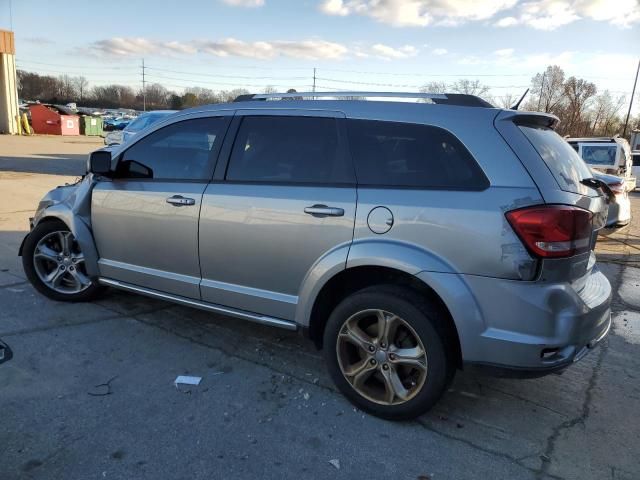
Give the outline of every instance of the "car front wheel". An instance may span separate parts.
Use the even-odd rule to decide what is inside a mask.
[[[98,284],[92,281],[87,274],[84,256],[77,241],[69,229],[64,223],[57,221],[47,221],[36,226],[26,238],[22,254],[23,267],[28,279],[39,292],[54,300],[63,301],[87,301],[95,297],[101,288]]]

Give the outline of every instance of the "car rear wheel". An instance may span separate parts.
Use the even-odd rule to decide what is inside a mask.
[[[54,300],[75,302],[92,300],[102,288],[89,278],[86,269],[84,256],[77,241],[69,229],[64,223],[57,221],[49,221],[37,225],[28,236],[24,244],[22,260],[24,269],[28,279],[39,292]]]
[[[446,340],[440,328],[442,312],[437,305],[410,290],[394,286],[378,286],[365,289],[350,295],[337,306],[329,318],[324,335],[325,356],[331,376],[342,393],[361,409],[378,416],[390,419],[409,419],[420,415],[428,410],[438,401],[453,375],[454,363],[446,351]]]

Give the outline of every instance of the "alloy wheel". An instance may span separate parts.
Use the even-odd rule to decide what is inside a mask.
[[[42,282],[49,288],[59,293],[66,294],[75,294],[83,291],[90,287],[92,283],[86,272],[84,257],[75,238],[70,231],[54,231],[42,237],[38,242],[34,251],[33,258],[36,273]]]
[[[369,309],[358,312],[346,320],[340,330],[336,344],[336,351],[341,372],[349,383],[360,395],[373,402],[384,405],[397,405],[409,401],[419,393],[427,377],[427,354],[423,344],[416,332],[405,320],[391,312],[378,309]]]

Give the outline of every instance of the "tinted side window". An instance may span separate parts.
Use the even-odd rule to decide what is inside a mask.
[[[137,142],[124,152],[118,164],[116,174],[117,178],[148,178],[170,180],[208,180],[211,176],[214,161],[227,125],[227,120],[221,117],[187,120],[169,125],[149,135]]]
[[[340,147],[336,120],[332,118],[283,116],[248,116],[243,119],[235,140],[226,176],[227,180],[238,181],[310,183],[346,183],[354,181],[349,175],[350,165],[345,160]]]
[[[368,185],[474,190],[484,189],[489,185],[488,180],[469,152],[455,136],[440,127],[392,122],[361,120],[348,120],[348,135],[351,152],[355,162],[358,184]]]

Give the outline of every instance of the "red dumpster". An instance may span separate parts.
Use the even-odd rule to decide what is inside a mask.
[[[37,104],[29,105],[33,130],[37,134],[64,135],[79,135],[79,117],[76,115],[69,114],[52,105]]]

